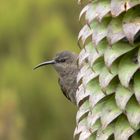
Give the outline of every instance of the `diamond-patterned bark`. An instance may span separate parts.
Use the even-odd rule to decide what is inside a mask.
[[[81,52],[79,56],[79,65],[81,68],[76,81],[80,84],[76,94],[77,98],[77,105],[79,108],[76,119],[77,125],[74,135],[78,135],[80,140],[140,140],[140,67],[139,69],[140,63],[140,0],[92,0],[88,1],[84,0],[79,0],[78,3],[85,6],[80,14],[79,19],[84,18],[85,22],[79,34],[78,41],[82,48]]]

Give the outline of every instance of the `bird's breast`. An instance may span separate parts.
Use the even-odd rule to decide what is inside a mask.
[[[64,74],[60,77],[61,89],[65,89],[65,93],[68,98],[73,102],[75,103],[76,101],[76,97],[75,99],[76,93],[76,91],[78,87],[77,80],[76,81],[77,77],[77,72],[70,72],[66,74],[62,73]]]

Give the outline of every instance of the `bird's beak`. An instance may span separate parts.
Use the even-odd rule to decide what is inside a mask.
[[[39,64],[32,69],[34,70],[40,67],[51,64],[55,64],[57,62],[54,60],[49,60],[51,61],[47,61]]]

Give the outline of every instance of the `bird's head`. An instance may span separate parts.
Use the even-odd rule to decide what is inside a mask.
[[[59,74],[64,72],[68,70],[70,67],[78,65],[77,64],[77,58],[78,56],[74,53],[67,51],[62,51],[64,52],[57,53],[55,57],[51,60],[50,61],[46,61],[37,65],[34,69],[38,69],[37,68],[51,64]]]

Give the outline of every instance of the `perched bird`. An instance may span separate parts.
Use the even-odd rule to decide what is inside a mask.
[[[68,99],[75,104],[76,104],[76,91],[78,87],[78,84],[76,78],[77,80],[77,76],[79,69],[77,63],[78,55],[74,53],[68,51],[64,51],[62,52],[61,52],[57,54],[56,55],[52,60],[41,63],[34,68],[35,69],[40,68],[38,67],[45,66],[51,64],[57,72],[58,74],[59,79],[58,80],[60,86],[63,93],[66,97]]]

